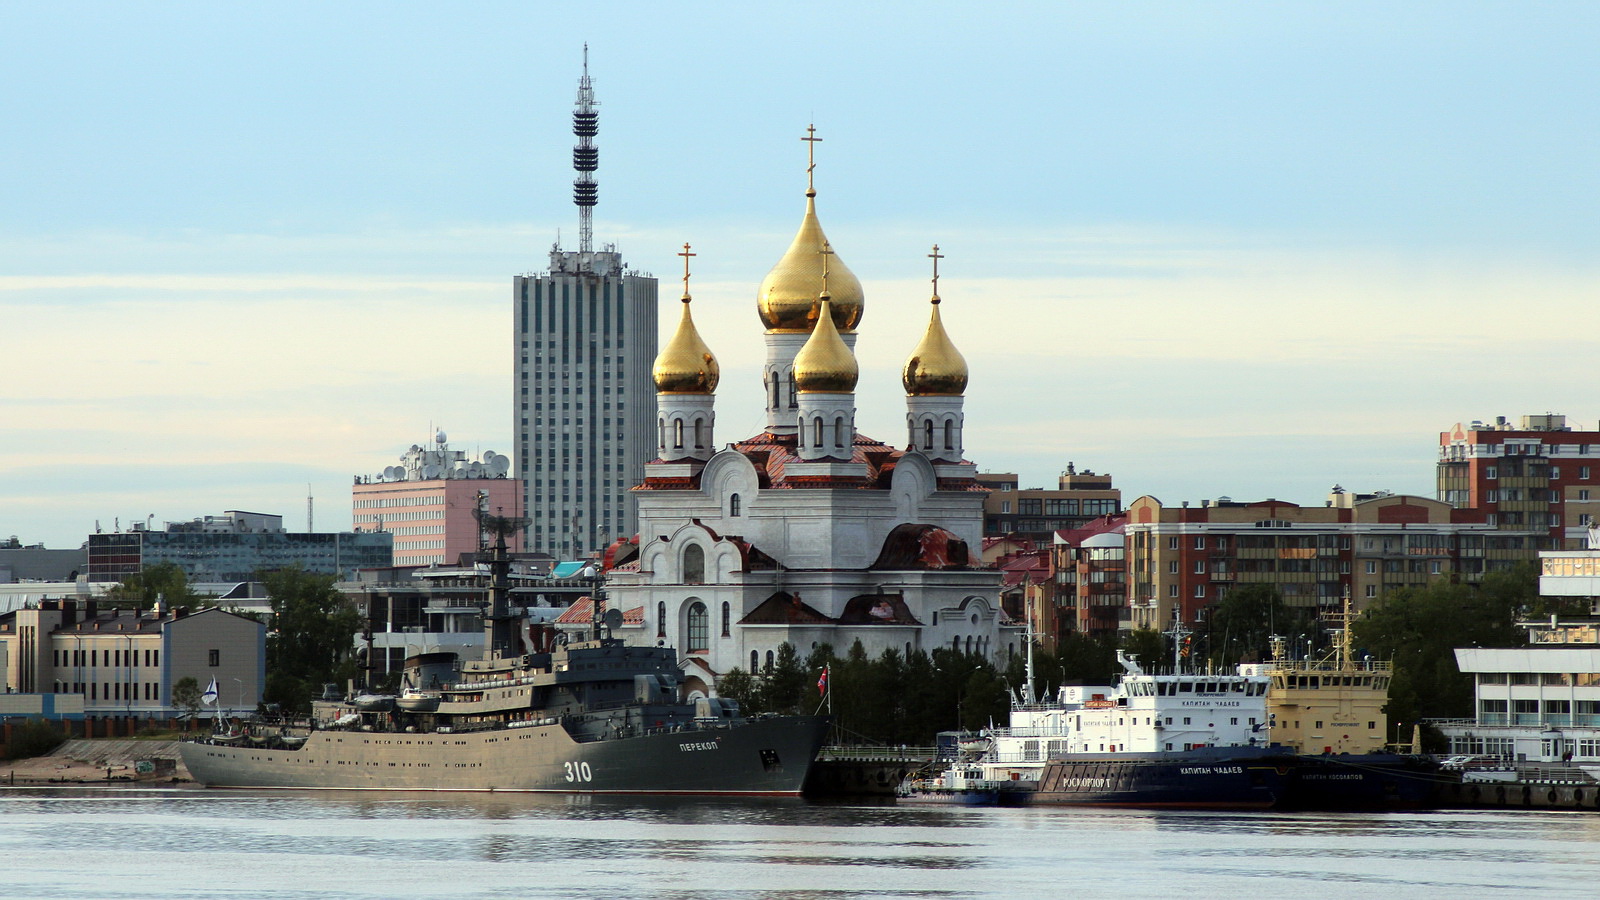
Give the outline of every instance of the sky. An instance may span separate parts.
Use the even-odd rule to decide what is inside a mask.
[[[759,282],[788,246],[804,209],[806,125],[816,123],[818,212],[834,248],[865,285],[858,428],[899,443],[904,406],[897,372],[926,327],[931,245],[939,244],[943,318],[972,370],[966,405],[966,453],[982,470],[1019,472],[1024,486],[1051,486],[1068,464],[1112,475],[1125,498],[1323,501],[1331,485],[1432,496],[1438,434],[1457,422],[1553,412],[1594,429],[1600,255],[1600,5],[1589,3],[811,3],[773,10],[762,4],[86,3],[0,0],[0,536],[73,548],[97,527],[185,520],[233,508],[278,514],[300,531],[313,495],[316,530],[348,529],[351,475],[377,473],[441,428],[458,450],[512,450],[511,276],[543,269],[552,243],[577,244],[569,119],[586,43],[601,116],[595,236],[677,296],[682,243],[693,244],[695,315],[724,372],[717,402],[719,441],[761,429]]]

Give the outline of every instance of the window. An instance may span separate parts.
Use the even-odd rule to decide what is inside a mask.
[[[1179,550],[1179,537],[1173,536],[1169,537],[1167,550]]]
[[[1194,596],[1197,598],[1204,598],[1206,595],[1206,588],[1204,584],[1196,584],[1194,592]]]
[[[725,601],[722,604],[722,615],[721,636],[726,637],[731,636],[731,607],[729,602]]]
[[[823,443],[823,420],[819,417],[814,420],[814,436],[813,447],[821,447]]]
[[[1365,563],[1365,570],[1366,574],[1377,574],[1377,564],[1375,560],[1367,560]]]
[[[704,420],[696,419],[694,423],[694,447],[697,449],[703,449],[705,445],[703,432],[704,430]]]
[[[211,667],[218,667],[220,664],[220,649],[210,649],[208,652],[208,665]]]
[[[1169,597],[1174,598],[1178,597],[1179,586],[1175,583],[1169,585]]]
[[[1205,550],[1205,537],[1201,536],[1196,536],[1193,540],[1193,549],[1198,550]]]
[[[1590,467],[1584,466],[1580,467],[1579,474],[1580,479],[1586,481],[1590,479]]]
[[[924,422],[924,433],[923,450],[931,450],[933,443],[933,424],[931,420]]]
[[[1586,501],[1590,499],[1590,493],[1588,489],[1580,489],[1577,493],[1577,499],[1581,501]]]
[[[1194,574],[1204,574],[1206,570],[1206,564],[1204,560],[1196,560],[1194,563]]]
[[[1365,585],[1365,598],[1370,599],[1377,597],[1377,589],[1376,585]]]
[[[1179,560],[1171,560],[1168,568],[1169,574],[1179,574]]]
[[[944,449],[949,450],[954,449],[953,444],[953,432],[954,426],[952,421],[947,420],[944,424]]]
[[[739,517],[741,514],[741,499],[739,494],[735,493],[730,495],[729,508],[730,517]]]
[[[709,650],[709,631],[708,612],[703,602],[695,601],[689,605],[687,616],[687,651],[692,652],[703,652]]]
[[[758,672],[760,656],[758,650],[752,650],[750,653],[750,667],[749,671],[752,673]]]
[[[1489,466],[1485,468],[1485,477],[1488,479],[1497,479],[1498,475],[1498,469],[1494,466]]]
[[[666,603],[663,601],[657,603],[657,634],[658,638],[664,638],[666,635]]]
[[[704,549],[696,544],[691,544],[685,548],[683,558],[683,584],[702,584],[705,580],[705,558]]]
[[[847,446],[848,442],[845,433],[845,423],[843,417],[836,417],[834,425],[834,445],[841,448]]]

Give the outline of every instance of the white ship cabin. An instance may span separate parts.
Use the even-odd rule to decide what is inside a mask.
[[[984,761],[994,768],[1012,767],[1023,774],[1057,755],[1087,753],[1180,751],[1212,746],[1264,745],[1269,742],[1267,700],[1270,678],[1264,675],[1216,674],[1152,675],[1139,672],[1125,675],[1115,687],[1063,685],[1054,702],[1015,705],[1009,728],[990,730],[993,745]]]

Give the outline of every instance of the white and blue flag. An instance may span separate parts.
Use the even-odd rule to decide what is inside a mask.
[[[217,682],[214,676],[201,696],[202,702],[207,705],[215,705],[219,695]]]

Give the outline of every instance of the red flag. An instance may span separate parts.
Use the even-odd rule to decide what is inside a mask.
[[[825,695],[827,690],[828,680],[828,667],[825,667],[817,683],[817,687],[820,695]]]

